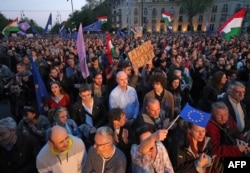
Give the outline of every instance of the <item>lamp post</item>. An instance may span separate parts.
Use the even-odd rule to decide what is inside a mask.
[[[72,14],[74,10],[73,9],[73,0],[71,0]],[[68,1],[69,0],[67,0],[67,1]]]
[[[144,10],[143,7],[143,1],[145,0],[141,0],[141,25],[143,28],[143,18],[144,20],[143,13],[144,15],[143,10]]]

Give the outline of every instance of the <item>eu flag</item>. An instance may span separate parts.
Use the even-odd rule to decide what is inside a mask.
[[[83,30],[83,31],[87,32],[85,31],[101,31],[101,23],[102,22],[98,21],[96,22],[95,22],[89,25],[84,27]]]
[[[37,68],[33,60],[31,60],[32,66],[33,79],[34,79],[35,90],[37,103],[37,108],[40,114],[44,114],[44,106],[45,100],[48,96],[48,94],[45,86],[43,81]]]
[[[50,13],[47,23],[43,32],[46,33],[48,33],[48,28],[50,24],[51,27],[52,23],[52,14]]]
[[[180,117],[181,117],[185,120],[192,123],[202,127],[206,127],[207,124],[210,119],[211,116],[212,115],[205,112],[199,110],[193,107],[188,104],[186,104],[182,111],[180,113]]]

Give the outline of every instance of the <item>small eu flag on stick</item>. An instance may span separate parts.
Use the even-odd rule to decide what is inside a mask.
[[[209,120],[210,120],[211,114],[209,114],[205,112],[199,110],[193,107],[188,104],[186,104],[182,111],[180,113],[180,117],[181,117],[185,120],[192,123],[205,128]]]

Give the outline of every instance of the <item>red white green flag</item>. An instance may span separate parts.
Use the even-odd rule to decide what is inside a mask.
[[[2,34],[6,36],[7,35],[11,32],[18,32],[19,30],[18,22],[18,18],[15,18],[13,21],[9,22],[9,24],[3,29]]]
[[[136,34],[137,32],[137,30],[133,27],[131,25],[131,29],[130,29],[133,34]]]
[[[169,25],[170,25],[173,19],[173,15],[166,11],[163,11],[162,13],[162,17],[165,22]]]
[[[98,21],[101,21],[101,24],[107,23],[107,16],[100,16],[99,18],[98,16]]]
[[[223,34],[225,34],[225,37],[226,41],[229,41],[232,36],[238,36],[240,32],[241,27],[243,20],[244,17],[246,13],[246,8],[242,8],[241,10],[237,12],[232,16],[224,23],[218,28],[217,32]]]
[[[111,41],[111,37],[109,33],[107,33],[106,37],[107,51],[108,61],[111,66],[113,63],[113,59],[115,56],[116,55],[114,47]]]

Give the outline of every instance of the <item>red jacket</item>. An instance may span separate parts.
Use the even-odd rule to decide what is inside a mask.
[[[242,156],[242,154],[239,149],[237,145],[228,138],[222,130],[216,125],[211,121],[216,121],[212,118],[209,122],[206,128],[208,136],[212,137],[211,138],[211,141],[213,153],[219,157],[238,157]],[[228,121],[227,125],[228,129],[236,131],[238,131],[237,126],[235,122],[231,116],[230,115]],[[233,138],[233,141],[237,138],[230,137]]]

